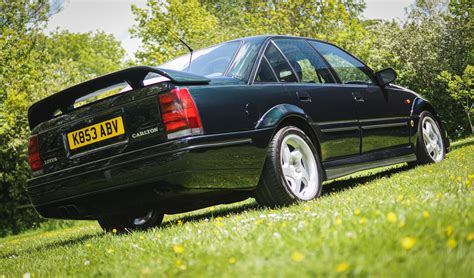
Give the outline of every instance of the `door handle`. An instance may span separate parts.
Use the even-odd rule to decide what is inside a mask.
[[[352,94],[355,101],[360,102],[364,102],[364,98],[362,96],[359,92],[353,92]]]
[[[297,95],[299,100],[302,102],[311,102],[311,98],[308,92],[296,92]]]

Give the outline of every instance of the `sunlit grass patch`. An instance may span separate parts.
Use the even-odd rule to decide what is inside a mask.
[[[21,235],[0,239],[0,275],[19,276],[28,273],[38,276],[179,276],[293,276],[297,274],[301,276],[415,276],[430,277],[435,276],[472,277],[474,256],[474,138],[453,144],[453,150],[442,163],[409,168],[403,165],[367,171],[352,176],[325,183],[323,195],[317,200],[274,210],[258,208],[253,200],[230,205],[215,206],[184,214],[166,216],[162,227],[128,234],[104,234],[95,222],[79,222],[72,227],[53,231],[33,231]]]

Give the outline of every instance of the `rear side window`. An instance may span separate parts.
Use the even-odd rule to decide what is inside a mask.
[[[277,77],[276,77],[274,72],[269,63],[265,57],[263,57],[256,77],[255,82],[278,82]]]
[[[298,82],[298,79],[285,59],[273,43],[270,43],[265,53],[265,56],[268,61],[273,69],[279,81],[284,82]]]
[[[315,47],[318,52],[322,54],[329,63],[344,84],[361,84],[368,85],[373,84],[373,82],[369,75],[365,71],[365,65],[344,51],[332,45],[320,42],[314,41],[309,41],[310,44]]]
[[[314,83],[335,83],[330,71],[324,60],[305,40],[299,39],[275,39],[274,42],[287,58],[298,77],[301,82]]]
[[[226,75],[239,80],[248,80],[255,60],[256,60],[260,49],[260,44],[253,42],[243,42],[241,46],[235,55],[233,63],[229,66],[229,70]]]

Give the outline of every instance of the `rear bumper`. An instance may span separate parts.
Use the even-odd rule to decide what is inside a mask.
[[[102,159],[98,162],[92,162],[33,178],[28,181],[27,188],[32,203],[42,216],[53,218],[70,218],[87,219],[122,208],[126,210],[141,210],[149,208],[162,208],[166,211],[173,211],[173,204],[178,204],[181,199],[190,204],[190,209],[194,208],[192,198],[199,198],[225,191],[229,192],[253,189],[257,184],[265,157],[266,147],[272,134],[272,129],[262,129],[260,130],[183,138],[131,152],[125,153]],[[76,217],[64,213],[64,207],[78,212]],[[186,211],[186,205],[181,204],[177,211]],[[206,196],[192,197],[197,194]]]

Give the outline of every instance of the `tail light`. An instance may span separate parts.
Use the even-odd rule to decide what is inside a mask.
[[[43,163],[40,157],[38,143],[38,136],[34,135],[29,138],[28,151],[28,161],[30,166],[33,172],[34,171],[41,170],[43,166]]]
[[[159,95],[159,100],[163,122],[168,139],[172,139],[185,136],[200,134],[202,134],[202,124],[195,104],[187,88],[176,88],[167,93]]]

